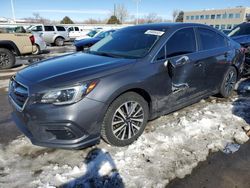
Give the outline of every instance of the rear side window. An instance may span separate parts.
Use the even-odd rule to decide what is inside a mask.
[[[198,34],[200,42],[200,50],[208,50],[217,48],[226,47],[227,45],[227,39],[221,35],[216,32],[213,31],[208,29],[202,28],[198,28]]]
[[[79,28],[77,27],[75,27],[75,31],[79,31]]]
[[[54,31],[54,27],[52,26],[44,26],[46,32],[47,31]]]
[[[59,31],[66,31],[66,29],[64,27],[60,26],[56,26],[58,32]]]
[[[241,24],[237,26],[233,29],[232,29],[228,35],[229,36],[231,37],[245,35],[250,35],[250,24],[248,23],[244,23],[246,24]]]
[[[166,45],[167,57],[171,57],[181,55],[192,53],[196,51],[196,45],[195,34],[193,28],[186,28],[178,31],[169,39]]]

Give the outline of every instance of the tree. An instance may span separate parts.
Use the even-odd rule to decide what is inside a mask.
[[[67,16],[66,15],[60,23],[63,24],[74,24],[74,22]]]
[[[112,15],[109,19],[107,23],[108,24],[120,24],[120,22],[118,18],[116,16]]]
[[[175,21],[178,22],[183,22],[184,14],[184,12],[182,11],[180,11]]]
[[[173,22],[177,21],[176,20],[176,19],[180,12],[180,10],[175,10],[172,12]]]
[[[117,17],[121,23],[125,23],[123,22],[128,18],[129,14],[127,9],[126,8],[123,4],[118,4],[116,7],[115,12],[115,16],[117,16]]]

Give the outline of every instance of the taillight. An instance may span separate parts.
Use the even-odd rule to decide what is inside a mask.
[[[32,44],[33,46],[35,43],[35,39],[33,35],[29,37]]]

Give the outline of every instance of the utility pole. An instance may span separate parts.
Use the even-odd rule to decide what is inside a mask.
[[[136,18],[137,16],[136,21],[137,26],[139,23],[139,3],[141,3],[141,0],[135,0],[136,2],[136,13],[137,15]]]
[[[114,4],[114,16],[116,16],[116,4]]]
[[[12,12],[12,16],[15,23],[16,21],[15,14],[14,3],[13,5],[13,0],[11,0],[11,4]]]

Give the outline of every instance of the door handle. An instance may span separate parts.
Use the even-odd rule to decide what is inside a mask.
[[[190,62],[190,61],[188,56],[184,56],[180,57],[180,58],[176,60],[176,65],[183,65]]]

